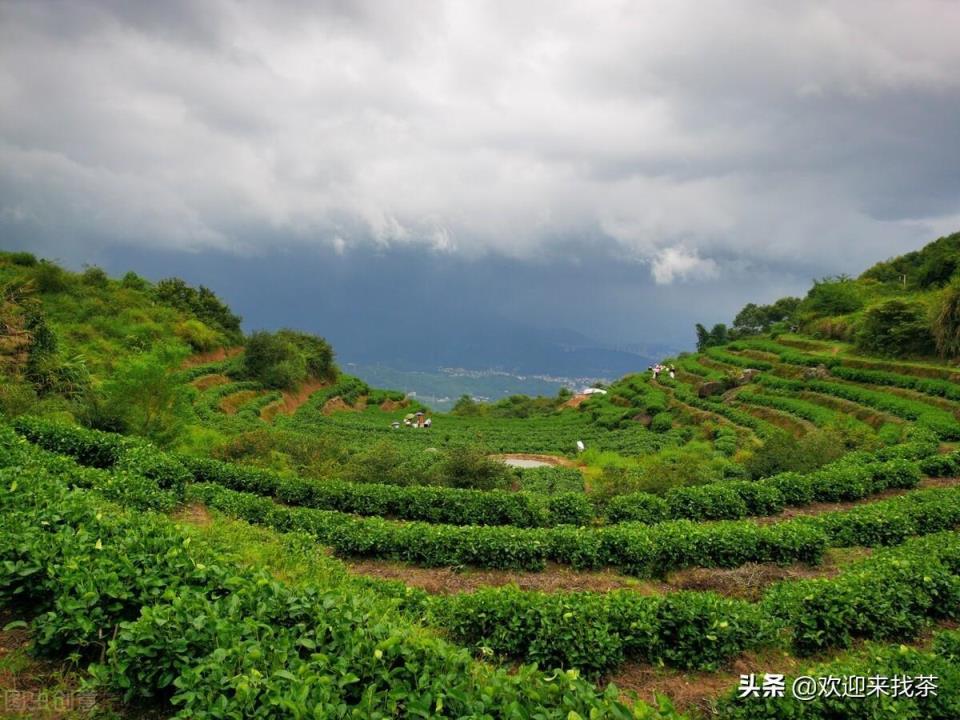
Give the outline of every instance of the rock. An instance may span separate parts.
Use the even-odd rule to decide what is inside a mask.
[[[725,384],[721,382],[711,381],[702,384],[698,389],[698,393],[699,397],[704,398],[710,396],[722,394],[726,389]]]
[[[753,381],[761,372],[757,369],[750,368],[743,371],[740,376],[740,383],[745,384]]]
[[[805,379],[825,379],[830,377],[829,369],[825,365],[822,364],[805,370],[803,375]]]

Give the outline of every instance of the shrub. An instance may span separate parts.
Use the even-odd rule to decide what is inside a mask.
[[[617,496],[611,499],[606,508],[607,519],[611,523],[634,521],[650,524],[664,522],[670,518],[670,507],[665,499],[649,493],[632,493]]]
[[[671,517],[704,520],[737,519],[747,516],[747,506],[735,489],[721,482],[692,488],[674,488],[665,495]]]
[[[384,484],[366,484],[330,481],[319,482],[303,478],[284,476],[271,471],[229,464],[211,460],[184,457],[183,462],[198,482],[215,483],[231,489],[273,496],[287,504],[364,515],[379,515],[404,519],[463,525],[515,525],[521,527],[535,527],[549,522],[550,518],[545,509],[546,499],[526,493],[494,492],[431,487],[401,487]],[[580,495],[585,505],[579,502],[563,503],[564,496],[556,496],[562,501],[556,506],[559,513],[568,512],[564,522],[573,522],[573,516],[587,523],[592,516],[592,508],[585,496]]]
[[[38,474],[31,483],[16,483],[0,477],[0,599],[27,602],[39,613],[32,632],[37,648],[49,654],[100,660],[90,669],[95,682],[123,694],[125,701],[141,699],[173,703],[183,718],[211,717],[211,709],[225,716],[273,717],[281,706],[285,715],[335,717],[345,713],[367,717],[503,717],[517,715],[557,720],[574,717],[627,718],[631,711],[616,701],[614,691],[602,695],[573,673],[542,674],[529,666],[510,673],[473,662],[468,654],[397,620],[394,607],[352,587],[285,586],[266,574],[221,566],[222,559],[190,544],[167,519],[141,514],[120,517],[102,509],[91,495],[67,491],[57,478]],[[316,682],[326,676],[351,679],[342,683]]]
[[[954,358],[960,355],[960,279],[953,281],[941,294],[936,303],[933,314],[932,331],[937,351],[943,358]]]
[[[615,668],[626,659],[690,669],[717,669],[721,663],[749,649],[771,642],[770,626],[757,606],[709,593],[677,592],[662,597],[644,596],[632,591],[552,593],[525,592],[511,586],[435,599],[431,608],[432,620],[449,631],[453,641],[547,667],[575,667],[592,677]]]
[[[121,363],[111,378],[104,383],[93,410],[88,416],[103,428],[117,429],[147,438],[161,446],[171,445],[181,433],[190,414],[189,392],[172,370],[182,360],[184,353],[178,346],[158,345],[151,352],[133,356]]]
[[[32,267],[38,264],[36,256],[31,253],[22,251],[20,252],[12,252],[7,256],[14,265],[25,267]]]
[[[673,426],[673,416],[668,412],[662,412],[656,414],[651,421],[650,428],[653,432],[662,433],[669,431]]]
[[[282,330],[275,333],[255,332],[247,340],[243,357],[243,368],[247,377],[258,381],[270,388],[293,389],[310,377],[320,379],[332,379],[337,374],[333,361],[333,351],[329,344],[322,338],[289,330]]]
[[[549,497],[548,508],[552,524],[589,525],[595,514],[595,509],[589,498],[584,493],[564,493]]]
[[[100,288],[106,288],[109,283],[109,279],[105,271],[101,268],[97,266],[88,266],[80,276],[81,283],[89,287]]]
[[[866,683],[861,697],[855,692],[844,694],[819,694],[811,699],[794,697],[791,692],[796,676],[785,675],[785,697],[764,698],[760,696],[738,697],[739,692],[732,692],[718,702],[715,711],[718,720],[835,720],[839,718],[862,718],[866,720],[884,720],[888,718],[908,718],[941,719],[960,717],[960,675],[956,663],[939,651],[939,644],[950,642],[950,632],[934,634],[933,652],[913,648],[900,644],[885,646],[870,643],[859,653],[820,663],[804,671],[810,678],[903,678],[936,677],[936,693],[910,692],[894,697],[881,685],[871,693],[871,680]]]
[[[32,278],[38,291],[42,293],[52,293],[63,292],[69,289],[71,282],[70,277],[67,272],[57,265],[47,260],[40,260],[36,265],[32,267]]]
[[[434,477],[440,482],[450,487],[483,490],[504,489],[509,487],[512,478],[510,470],[504,463],[490,458],[484,450],[478,447],[463,445],[450,448],[443,459],[434,469]]]
[[[921,461],[920,466],[920,470],[925,474],[932,477],[957,477],[960,473],[960,452],[954,451],[953,453],[933,455]]]
[[[30,441],[49,451],[73,457],[82,465],[100,468],[110,468],[117,462],[124,447],[124,441],[121,436],[48,421],[30,417],[21,417],[14,420],[13,427]]]
[[[413,522],[401,524],[378,518],[358,518],[340,513],[300,507],[282,507],[262,497],[209,485],[190,485],[186,497],[252,522],[266,524],[283,531],[298,530],[308,532],[342,556],[378,557],[434,566],[466,564],[494,568],[541,569],[547,559],[577,567],[615,566],[642,577],[661,575],[673,569],[697,565],[709,567],[734,567],[747,562],[818,562],[826,547],[826,536],[820,529],[799,523],[781,523],[766,527],[749,522],[732,522],[703,525],[682,520],[653,526],[622,524],[600,529],[563,526],[547,530],[476,526],[461,527]]]
[[[189,319],[177,324],[174,330],[174,334],[189,345],[194,352],[205,352],[215,349],[220,343],[221,338],[215,331],[197,319]]]
[[[149,283],[143,278],[133,271],[130,271],[125,274],[121,280],[121,288],[143,291],[149,287]]]
[[[548,495],[563,493],[584,491],[584,478],[579,469],[559,466],[542,466],[544,467],[524,468],[518,469],[520,489],[524,491]]]
[[[124,470],[141,475],[154,481],[162,488],[172,491],[177,497],[182,497],[187,483],[192,478],[186,467],[172,456],[161,452],[151,445],[134,441],[127,443],[120,453],[115,466],[117,470]]]
[[[854,312],[861,308],[863,303],[856,284],[851,278],[844,276],[825,278],[816,281],[799,307],[801,312],[811,312],[817,315],[842,315]]]
[[[201,286],[197,289],[187,285],[181,278],[170,278],[159,281],[153,289],[158,301],[185,312],[191,313],[205,323],[222,331],[231,341],[239,341],[242,336],[240,325],[241,319],[208,288]]]
[[[829,647],[848,647],[854,638],[886,638],[914,636],[929,618],[956,618],[960,612],[960,580],[957,576],[958,538],[954,533],[941,533],[913,541],[903,546],[867,559],[834,580],[807,580],[780,584],[771,589],[764,598],[764,606],[792,627],[793,646],[798,653],[813,653]]]
[[[927,308],[922,303],[893,299],[866,310],[857,338],[857,346],[866,352],[895,357],[933,354],[935,347],[934,339],[931,333]]]

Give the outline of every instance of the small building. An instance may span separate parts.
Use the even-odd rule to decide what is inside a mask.
[[[607,390],[599,388],[594,388],[585,388],[581,394],[586,395],[591,395],[598,394],[603,395],[607,394]]]

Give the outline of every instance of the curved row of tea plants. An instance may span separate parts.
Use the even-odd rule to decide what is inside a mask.
[[[187,498],[251,522],[265,524],[282,531],[293,530],[307,531],[342,557],[370,557],[404,561],[425,566],[450,566],[469,565],[488,568],[542,570],[548,560],[580,568],[618,567],[630,574],[647,577],[690,566],[734,567],[747,562],[817,563],[828,544],[825,534],[811,527],[785,523],[762,527],[744,520],[710,524],[676,521],[649,526],[629,523],[602,528],[559,527],[544,529],[523,529],[506,526],[459,526],[393,521],[301,507],[284,507],[265,497],[226,489],[222,486],[197,484],[188,487]]]
[[[803,352],[785,345],[786,340],[775,341],[752,338],[734,342],[727,346],[731,350],[757,349],[777,356],[782,363],[808,367],[823,365],[839,376],[837,370],[841,368],[845,371],[863,371],[869,374],[858,377],[852,375],[846,379],[880,385],[894,385],[898,382],[910,383],[919,380],[919,384],[911,387],[927,394],[948,397],[956,394],[956,380],[960,378],[960,373],[953,369],[907,362],[892,362],[869,358],[835,355],[823,350],[818,353]]]
[[[469,565],[487,568],[541,570],[548,560],[578,568],[618,567],[625,573],[648,578],[686,567],[736,567],[749,562],[818,563],[828,545],[869,545],[899,541],[910,534],[940,531],[960,525],[960,489],[933,489],[813,518],[801,518],[763,526],[747,520],[704,523],[673,521],[650,526],[628,523],[601,528],[522,529],[499,526],[452,526],[414,522],[402,523],[375,518],[362,518],[337,512],[283,506],[261,496],[229,490],[218,485],[192,485],[186,497],[247,521],[267,525],[282,531],[305,531],[343,557],[368,557],[403,561],[426,566],[450,566]]]
[[[385,516],[453,525],[510,525],[518,527],[589,524],[596,513],[591,501],[583,493],[567,493],[548,496],[533,494],[417,486],[413,487],[312,480],[286,476],[270,471],[205,459],[186,457],[176,458],[129,438],[21,417],[15,425],[30,440],[47,449],[71,455],[79,461],[98,467],[136,468],[139,473],[158,480],[166,487],[182,488],[187,480],[218,484],[227,488],[275,497],[287,505],[357,514]],[[787,505],[800,506],[816,501],[856,500],[887,489],[914,488],[921,477],[917,464],[907,459],[928,457],[937,449],[934,443],[919,441],[883,449],[873,454],[855,453],[809,474],[787,473],[754,482],[729,481],[669,490],[664,497],[640,492],[613,498],[606,510],[610,522],[642,521],[650,524],[682,519],[699,520],[737,519],[778,513]],[[930,474],[952,474],[958,467],[957,455],[949,455],[927,465]]]
[[[845,416],[829,408],[799,399],[795,397],[783,394],[750,392],[746,390],[738,393],[735,398],[737,402],[770,408],[786,413],[812,423],[818,427],[828,426],[837,422],[843,418],[852,423],[860,423],[856,419]]]
[[[707,411],[724,417],[736,425],[750,430],[760,438],[767,438],[781,432],[776,426],[760,419],[742,410],[724,403],[718,399],[699,397],[694,389],[690,385],[667,378],[659,378],[657,382],[662,385],[671,389],[676,400],[684,405],[688,405],[696,409]]]
[[[181,496],[185,486],[192,478],[190,473],[179,460],[140,439],[23,416],[15,419],[12,424],[13,428],[31,442],[46,450],[73,458],[82,465],[95,468],[126,470],[157,481],[161,487]]]
[[[869,643],[854,654],[819,663],[803,670],[803,677],[821,679],[827,689],[834,686],[837,690],[810,698],[793,696],[792,689],[800,673],[784,675],[785,696],[764,697],[762,691],[744,696],[738,689],[730,692],[712,709],[717,720],[838,720],[846,718],[877,720],[908,718],[912,720],[951,720],[960,716],[960,631],[945,630],[934,634],[931,649],[920,649],[900,644],[888,645]],[[893,694],[893,684],[898,681],[902,688],[910,687],[912,691]],[[921,693],[918,681],[927,678],[928,689]],[[763,685],[763,673],[754,678]],[[908,685],[902,678],[911,678],[914,684]],[[934,687],[929,691],[931,679]]]
[[[873,454],[856,453],[809,473],[788,472],[755,481],[726,481],[697,486],[670,489],[663,497],[646,493],[632,493],[614,497],[607,505],[607,517],[612,522],[633,521],[655,523],[673,519],[709,520],[732,519],[777,514],[787,506],[800,507],[816,502],[831,502],[859,500],[887,489],[911,489],[920,481],[921,470],[932,476],[948,476],[960,469],[960,455],[951,454],[936,463],[916,462],[913,458],[931,458],[936,449],[927,443],[919,442],[886,448]]]
[[[794,380],[768,375],[760,375],[756,381],[767,387],[795,392],[809,390],[850,400],[900,417],[914,422],[933,431],[941,438],[947,440],[960,439],[960,424],[951,412],[919,401],[865,388],[858,385],[815,380]]]
[[[630,589],[607,592],[532,592],[510,587],[480,589],[475,592],[432,598],[429,611],[429,622],[445,629],[454,642],[480,650],[488,649],[499,655],[548,667],[572,667],[594,676],[608,672],[627,660],[659,664],[684,669],[714,670],[744,651],[773,643],[774,626],[758,605],[741,600],[726,598],[711,592],[678,592],[659,596],[643,595]]]
[[[834,579],[783,582],[769,589],[759,603],[726,598],[710,592],[679,592],[650,597],[627,589],[610,592],[530,592],[509,586],[432,599],[430,621],[448,630],[453,641],[527,662],[578,668],[593,675],[609,671],[627,659],[688,669],[713,669],[749,649],[786,643],[801,654],[849,646],[853,639],[911,639],[931,621],[960,619],[960,536],[950,531],[913,540],[852,565]],[[956,519],[960,519],[960,502],[956,502]]]
[[[396,619],[393,609],[370,595],[333,587],[288,587],[261,572],[239,570],[222,564],[194,546],[162,515],[119,513],[83,491],[69,491],[56,475],[8,467],[0,471],[0,599],[8,609],[31,613],[35,648],[50,656],[96,661],[91,671],[99,685],[123,694],[125,701],[145,702],[177,712],[177,718],[274,717],[280,712],[289,717],[366,718],[438,717],[599,718],[660,718],[660,713],[640,707],[633,711],[617,701],[615,687],[602,694],[571,672],[545,674],[527,666],[512,674],[475,662],[468,653]],[[661,717],[678,717],[667,710]]]
[[[270,471],[199,458],[182,458],[196,482],[217,484],[228,488],[274,497],[285,504],[364,515],[389,517],[457,525],[511,525],[519,527],[537,527],[568,523],[580,525],[591,522],[594,512],[592,504],[583,493],[566,493],[550,496],[504,491],[485,491],[440,487],[353,483],[345,481],[321,481],[285,476]]]

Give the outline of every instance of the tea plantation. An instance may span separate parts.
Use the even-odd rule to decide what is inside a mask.
[[[435,413],[399,392],[377,389],[338,370],[326,341],[289,330],[243,337],[236,317],[208,290],[93,273],[73,274],[31,256],[0,253],[0,601],[4,623],[0,679],[58,676],[58,691],[84,692],[97,703],[64,717],[289,718],[486,718],[957,719],[960,714],[960,374],[950,352],[892,352],[876,329],[877,308],[889,302],[948,303],[951,287],[901,288],[876,268],[839,290],[815,288],[769,323],[756,305],[728,330],[699,328],[700,351],[666,359],[657,373],[642,368],[589,396],[518,397],[489,405],[464,398],[451,413]],[[799,679],[874,678],[872,694],[822,690],[804,699],[790,693]],[[861,304],[840,314],[822,304],[836,292],[853,293]],[[750,690],[772,675],[774,689]]]

